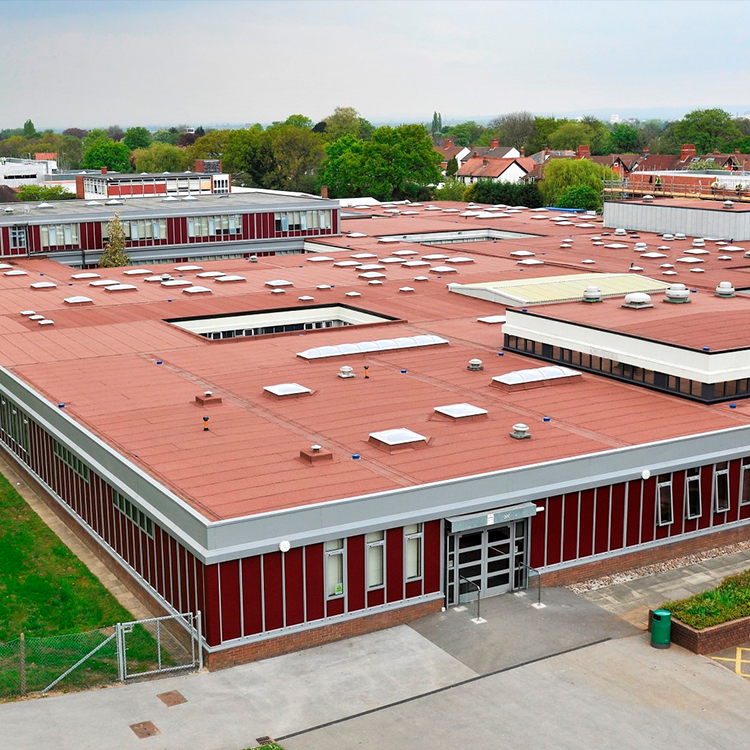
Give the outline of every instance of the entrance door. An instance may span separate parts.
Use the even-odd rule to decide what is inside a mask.
[[[526,533],[526,520],[522,519],[507,524],[449,535],[447,547],[447,580],[448,604],[452,605],[476,599],[477,595],[483,598],[526,587],[525,563],[527,546]]]

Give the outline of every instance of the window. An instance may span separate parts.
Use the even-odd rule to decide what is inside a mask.
[[[5,442],[10,445],[14,445],[19,448],[28,453],[29,449],[29,434],[28,417],[10,401],[3,399],[0,403],[0,420],[2,429],[5,434]]]
[[[10,249],[25,250],[26,248],[26,229],[23,227],[10,227]]]
[[[344,595],[344,539],[337,539],[326,542],[324,547],[325,553],[326,597],[329,599],[339,597]]]
[[[218,215],[216,216],[204,216],[188,217],[187,221],[189,237],[212,237],[228,235],[233,235],[241,233],[242,222],[240,215]]]
[[[420,523],[404,527],[406,550],[406,580],[417,579],[422,577],[422,556],[423,534],[423,525]]]
[[[673,523],[672,481],[671,474],[659,475],[657,481],[657,524],[660,526],[668,525]]]
[[[53,224],[40,227],[41,247],[51,247],[79,245],[79,224]]]
[[[89,469],[84,463],[67,448],[55,440],[54,445],[54,454],[86,481],[89,482]]]
[[[114,506],[143,530],[148,536],[153,537],[153,523],[151,519],[146,516],[144,512],[140,510],[131,502],[120,493],[113,490],[113,502]]]
[[[750,458],[742,458],[741,477],[740,505],[745,505],[750,504]]]
[[[729,509],[729,475],[728,462],[720,462],[715,465],[714,476],[714,511],[717,513],[727,512]]]
[[[367,590],[370,590],[383,587],[384,583],[385,543],[385,535],[383,531],[373,532],[366,535],[366,584]]]
[[[700,517],[702,512],[701,499],[700,468],[696,467],[687,470],[685,495],[686,505],[686,518],[693,519]]]

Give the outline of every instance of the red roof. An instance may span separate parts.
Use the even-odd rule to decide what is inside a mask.
[[[512,165],[516,163],[526,172],[531,170],[534,166],[524,166],[524,162],[527,164],[533,160],[529,159],[508,158],[510,159],[484,158],[469,158],[463,163],[456,174],[460,177],[495,178],[500,176]]]

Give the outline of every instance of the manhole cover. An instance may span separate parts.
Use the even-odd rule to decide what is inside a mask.
[[[154,736],[160,733],[154,724],[150,721],[130,725],[130,727],[139,739],[141,739]]]
[[[187,700],[178,690],[175,690],[156,695],[166,706],[170,707],[188,702]]]

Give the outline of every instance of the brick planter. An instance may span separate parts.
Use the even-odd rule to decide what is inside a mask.
[[[699,630],[673,618],[671,629],[671,641],[680,646],[697,654],[712,654],[750,641],[750,616]],[[651,629],[651,617],[653,610],[649,610],[649,632]]]

